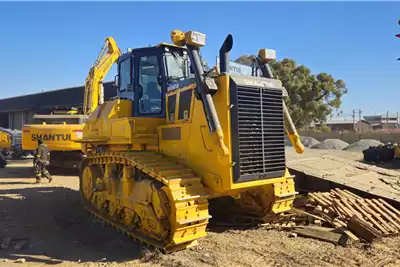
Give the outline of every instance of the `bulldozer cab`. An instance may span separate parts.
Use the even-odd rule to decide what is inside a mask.
[[[189,62],[186,50],[182,47],[162,43],[154,47],[135,49],[121,56],[118,61],[118,79],[117,84],[118,92],[118,96],[123,99],[129,99],[135,102],[133,106],[133,117],[165,118],[166,114],[166,106],[165,95],[168,89],[167,88],[181,87],[181,83],[186,81],[194,75],[189,72]]]

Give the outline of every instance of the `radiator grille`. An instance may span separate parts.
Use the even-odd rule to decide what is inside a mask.
[[[285,170],[284,126],[283,119],[282,90],[237,87],[237,116],[235,116],[237,120],[237,136],[238,142],[236,152],[238,155],[240,175],[245,180],[250,180],[270,178]]]

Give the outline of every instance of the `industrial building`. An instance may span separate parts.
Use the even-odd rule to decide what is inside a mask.
[[[13,97],[4,99],[0,99],[0,127],[21,130],[24,124],[32,123],[32,118],[35,113],[42,114],[47,114],[56,109],[77,108],[81,110],[83,105],[84,91],[84,86],[78,86],[76,87],[66,88],[39,93]],[[113,82],[103,82],[104,92],[104,99],[107,100],[116,95],[116,89],[113,85]]]
[[[362,120],[358,121],[348,120],[330,120],[324,123],[324,125],[328,126],[331,130],[333,132],[347,132],[351,131],[360,132],[367,132],[372,130],[372,128],[368,121]],[[320,126],[320,124],[316,124],[316,126]]]
[[[372,126],[374,130],[378,130],[393,129],[399,128],[400,123],[398,114],[394,115],[387,114],[383,115],[364,116],[364,120],[365,120]]]

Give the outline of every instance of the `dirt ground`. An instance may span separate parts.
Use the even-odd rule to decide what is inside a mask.
[[[363,244],[347,248],[311,239],[297,237],[291,238],[288,232],[280,232],[263,228],[244,229],[240,230],[219,228],[210,225],[209,235],[199,241],[199,246],[172,254],[164,255],[143,247],[139,244],[95,220],[82,208],[78,188],[78,179],[75,173],[53,172],[55,178],[51,184],[44,180],[40,185],[34,183],[31,161],[11,161],[5,169],[0,169],[0,238],[9,236],[16,240],[28,240],[28,246],[21,250],[14,250],[14,243],[7,249],[0,249],[0,266],[43,266],[47,265],[70,266],[176,266],[184,267],[205,266],[370,266],[400,266],[400,237],[387,239],[371,245]],[[26,260],[24,264],[14,262],[22,258]]]

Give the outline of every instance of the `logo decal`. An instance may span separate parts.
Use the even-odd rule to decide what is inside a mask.
[[[36,141],[40,139],[44,141],[71,141],[71,134],[36,134],[32,134],[31,139],[32,141]]]

